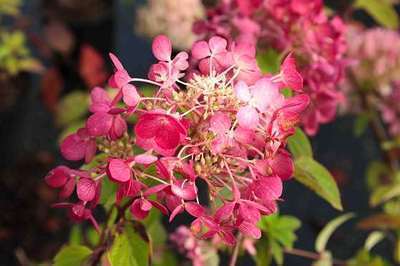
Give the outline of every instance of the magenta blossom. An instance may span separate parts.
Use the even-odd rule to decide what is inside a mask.
[[[134,130],[137,137],[137,141],[138,145],[147,150],[152,149],[163,155],[167,155],[172,154],[185,138],[187,134],[187,129],[180,120],[171,115],[156,111],[155,112],[151,112],[141,115],[136,125]]]
[[[132,78],[114,55],[110,55],[116,69],[109,83],[116,88],[113,98],[103,88],[95,87],[91,93],[90,116],[86,122],[86,126],[66,138],[60,147],[64,158],[75,161],[85,159],[84,171],[61,166],[52,170],[45,179],[50,186],[61,190],[60,198],[68,198],[76,191],[76,203],[61,203],[55,206],[68,208],[73,221],[90,220],[97,227],[92,210],[98,205],[103,182],[110,181],[116,186],[115,197],[107,199],[107,203],[114,204],[121,219],[130,211],[130,218],[141,221],[147,217],[152,209],[157,209],[172,222],[181,212],[192,216],[191,230],[199,239],[209,239],[230,245],[237,243],[235,235],[239,232],[249,238],[261,238],[261,233],[257,226],[261,217],[276,212],[283,188],[283,182],[293,175],[293,161],[286,148],[287,140],[294,132],[310,102],[310,96],[301,92],[302,78],[296,70],[295,57],[288,56],[284,61],[278,74],[262,74],[256,62],[256,48],[254,44],[242,41],[230,42],[222,37],[216,36],[195,43],[191,50],[191,57],[185,52],[178,53],[176,57],[172,58],[172,43],[164,36],[158,36],[152,43],[153,54],[160,61],[150,68],[148,75],[150,79]],[[157,88],[153,96],[141,97],[133,83],[143,82]],[[211,207],[199,201],[198,180],[207,185]],[[259,7],[257,1],[239,3],[246,14]],[[291,86],[297,91],[294,97],[285,98],[281,93],[281,87]],[[134,134],[127,130],[128,125],[133,127]]]

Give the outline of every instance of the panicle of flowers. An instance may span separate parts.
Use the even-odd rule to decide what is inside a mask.
[[[170,38],[177,49],[190,49],[190,47],[197,38],[195,34],[192,31],[192,26],[194,22],[205,17],[205,11],[203,6],[201,0],[149,0],[147,3],[139,8],[136,13],[135,30],[139,33],[152,38],[160,34],[164,34]]]
[[[339,17],[329,18],[325,13],[322,0],[225,0],[207,12],[207,19],[196,23],[193,30],[201,36],[211,33],[223,36],[230,40],[250,41],[255,44],[261,49],[273,48],[284,54],[288,51],[292,51],[294,57],[299,64],[299,69],[304,81],[304,92],[310,96],[311,102],[309,107],[302,120],[306,132],[310,135],[315,135],[319,129],[319,125],[330,122],[335,118],[337,106],[342,99],[342,95],[338,89],[338,85],[342,78],[346,62],[343,58],[346,49],[345,34],[345,26]]]
[[[165,35],[155,37],[152,46],[153,53],[158,62],[150,67],[147,79],[131,77],[115,55],[109,54],[116,70],[108,82],[115,92],[113,98],[102,88],[97,87],[92,90],[90,110],[93,114],[87,119],[85,127],[66,138],[61,145],[61,153],[67,160],[91,162],[82,170],[73,170],[65,166],[60,166],[52,170],[45,179],[49,185],[60,190],[60,198],[67,199],[76,191],[78,202],[57,204],[56,206],[68,208],[74,220],[90,220],[97,226],[92,214],[93,208],[98,204],[103,179],[107,178],[118,185],[115,201],[117,205],[127,200],[132,217],[139,220],[144,219],[152,208],[157,208],[172,221],[179,213],[186,212],[195,217],[190,228],[197,237],[205,239],[218,237],[222,242],[232,246],[235,242],[235,234],[238,230],[248,237],[261,238],[261,233],[256,225],[262,215],[269,215],[277,210],[276,202],[282,196],[282,182],[290,178],[293,172],[293,163],[290,155],[285,148],[287,139],[294,131],[309,103],[309,96],[300,93],[292,98],[284,98],[279,89],[294,77],[299,77],[293,59],[290,55],[283,61],[281,74],[274,76],[261,74],[255,59],[255,47],[247,43],[233,42],[229,45],[226,39],[215,36],[206,41],[199,41],[193,45],[190,56],[184,51],[172,57],[172,43]],[[210,206],[199,203],[196,179],[201,179],[207,184]],[[153,97],[142,97],[134,84],[140,82],[151,84],[157,89]],[[137,117],[136,123],[131,128],[132,117]],[[93,159],[97,152],[103,156]],[[139,146],[144,152],[137,152]]]
[[[352,108],[347,111],[356,111],[357,106],[355,101],[360,94],[360,90],[368,94],[368,100],[376,109],[381,111],[382,120],[387,123],[391,135],[395,137],[400,134],[400,109],[397,102],[400,98],[400,34],[396,31],[387,29],[377,28],[365,29],[356,25],[349,27],[348,36],[349,41],[348,56],[353,61],[348,70],[348,77],[343,86],[343,90],[346,94]]]

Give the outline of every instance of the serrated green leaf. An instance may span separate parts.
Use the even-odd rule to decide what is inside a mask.
[[[150,253],[150,249],[149,242],[145,240],[137,233],[135,231],[132,224],[128,223],[125,227],[123,232],[116,235],[111,249],[108,255],[109,261],[111,266],[118,266],[122,265],[127,266],[145,266],[149,265]]]
[[[321,231],[318,235],[316,241],[315,246],[315,250],[320,253],[325,251],[327,242],[335,230],[341,225],[350,219],[354,217],[354,214],[350,213],[348,213],[340,216],[334,219],[327,224]]]
[[[399,28],[399,19],[395,9],[390,3],[379,0],[356,0],[353,7],[359,8],[364,10],[368,13],[380,24],[388,28],[395,29]]]
[[[85,262],[92,252],[93,251],[84,246],[78,245],[70,245],[62,248],[55,257],[54,260],[54,266],[75,266],[84,265]]]
[[[295,171],[294,175],[295,179],[313,191],[328,202],[335,208],[339,210],[343,209],[340,196],[340,193],[334,178],[324,166],[317,162],[313,159],[309,157],[301,157],[296,159],[295,160]]]
[[[370,233],[365,242],[364,247],[367,251],[370,251],[374,246],[380,242],[385,238],[385,234],[383,232],[379,231],[375,231]]]
[[[298,158],[303,156],[308,157],[312,157],[313,155],[311,144],[308,138],[304,132],[299,128],[296,128],[295,134],[289,137],[288,140],[288,147],[290,151],[295,158]]]
[[[263,217],[259,223],[259,227],[264,233],[268,238],[278,242],[283,246],[287,248],[292,248],[294,243],[297,238],[295,232],[301,226],[301,222],[296,218],[292,216],[275,214],[273,215]]]
[[[258,52],[257,55],[257,61],[258,65],[263,73],[278,73],[279,71],[281,58],[280,53],[275,50],[270,48],[264,51]]]

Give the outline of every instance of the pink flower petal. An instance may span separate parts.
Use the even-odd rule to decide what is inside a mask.
[[[155,139],[154,139],[158,146],[159,145],[161,148],[166,149],[172,149],[177,147],[179,143],[180,139],[180,136],[178,130],[170,125],[164,125],[157,133]]]
[[[152,114],[143,114],[139,119],[135,126],[135,134],[140,137],[146,139],[155,137],[155,136],[160,129],[161,125],[160,118],[156,116],[158,115]]]
[[[141,201],[140,199],[136,199],[132,204],[130,207],[130,211],[133,217],[139,220],[142,220],[146,218],[149,213],[149,211],[146,211],[141,208]]]
[[[170,40],[164,35],[160,35],[155,38],[154,39],[152,45],[152,50],[154,55],[158,60],[163,61],[168,61],[171,59],[172,49],[172,45]]]
[[[217,223],[219,223],[225,220],[233,214],[234,206],[235,208],[236,204],[235,202],[226,202],[226,203],[217,209],[216,213],[215,213],[214,217]]]
[[[95,113],[96,112],[108,112],[110,108],[111,102],[111,100],[105,90],[99,87],[94,87],[96,88],[93,88],[90,95],[91,95],[91,104],[89,108],[91,112]]]
[[[212,54],[214,55],[222,52],[226,49],[227,45],[227,43],[226,39],[223,38],[218,36],[213,36],[215,37],[210,38],[209,42],[209,46]]]
[[[177,215],[180,213],[182,213],[184,209],[183,205],[180,205],[176,207],[171,213],[169,220],[170,223],[176,216]]]
[[[135,158],[134,159],[136,163],[141,164],[148,165],[153,163],[157,161],[158,158],[156,156],[149,154],[142,154],[135,156]]]
[[[113,159],[109,161],[108,170],[108,175],[111,180],[118,183],[122,183],[126,182],[130,180],[132,176],[132,172],[131,169],[128,164],[124,161],[120,159]]]
[[[122,89],[123,96],[123,100],[125,104],[131,107],[135,107],[138,103],[140,100],[140,95],[139,95],[135,86],[131,84],[126,84]]]
[[[72,195],[73,191],[74,193],[75,185],[75,179],[73,178],[69,178],[63,187],[59,194],[59,196],[60,198],[65,199]]]
[[[265,201],[276,200],[282,195],[283,186],[282,185],[282,180],[277,176],[272,176],[268,177],[262,177],[255,181],[253,189],[253,191],[258,198],[260,198]]]
[[[299,72],[297,71],[296,66],[295,60],[292,55],[293,54],[289,54],[285,59],[282,64],[281,68],[281,72],[282,78],[286,86],[287,86],[296,91],[301,91],[303,87],[303,79]]]
[[[77,183],[77,194],[79,199],[86,202],[86,201],[90,201],[94,199],[96,194],[96,182],[89,178],[81,178]]]
[[[211,55],[209,47],[207,42],[205,41],[197,41],[199,42],[195,42],[192,47],[191,52],[193,58],[199,60],[207,57]]]
[[[109,53],[109,56],[113,63],[115,68],[118,70],[124,70],[124,68],[122,64],[118,58],[112,53]]]
[[[69,172],[69,168],[65,166],[59,166],[51,170],[45,178],[46,183],[50,186],[54,188],[58,188],[64,186],[69,178],[70,178]]]
[[[227,114],[222,112],[218,112],[214,114],[210,120],[210,130],[216,134],[221,135],[226,133],[230,128],[231,124],[231,120]]]
[[[66,137],[61,144],[60,149],[61,149],[61,153],[65,159],[72,161],[77,161],[81,160],[85,158],[86,150],[87,146],[85,141],[78,136],[79,135],[75,133]]]
[[[194,184],[190,184],[187,182],[186,182],[183,187],[176,185],[175,184],[171,185],[171,189],[174,194],[179,197],[185,200],[193,200],[196,198],[197,192]]]
[[[234,90],[236,97],[240,100],[244,102],[246,102],[250,101],[251,97],[250,91],[248,86],[247,85],[244,81],[238,81],[236,85],[234,86]]]
[[[203,208],[200,204],[192,202],[186,202],[185,205],[185,210],[191,215],[195,217],[200,217],[204,215],[205,211],[204,206]]]
[[[98,112],[93,114],[88,118],[88,119],[86,123],[86,127],[88,131],[91,136],[104,136],[108,134],[108,132],[112,126],[113,120],[113,116],[107,113]]]
[[[259,114],[256,109],[250,106],[244,106],[246,107],[241,107],[238,112],[237,115],[238,124],[242,127],[246,129],[254,129],[258,126],[259,122]]]
[[[243,221],[239,226],[239,230],[246,236],[252,237],[256,239],[262,238],[261,237],[261,232],[259,228],[254,224],[251,224],[253,223],[247,221]]]

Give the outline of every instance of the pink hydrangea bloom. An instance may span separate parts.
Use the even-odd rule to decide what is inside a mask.
[[[292,51],[283,62],[280,73],[275,80],[281,88],[288,87],[297,92],[303,91],[310,96],[311,102],[306,115],[302,120],[306,132],[310,135],[315,135],[318,131],[319,125],[332,121],[335,117],[337,107],[343,96],[339,93],[338,88],[343,76],[343,71],[347,64],[344,56],[346,51],[345,26],[339,17],[329,18],[326,14],[321,0],[270,0],[266,1],[258,0],[247,1],[243,0],[226,0],[208,10],[208,18],[197,22],[193,30],[201,36],[212,34],[218,34],[233,42],[246,42],[258,46],[262,49],[269,46],[280,52]],[[294,62],[295,58],[300,63],[298,73]]]
[[[68,198],[76,191],[77,203],[64,202],[55,206],[68,209],[74,221],[89,220],[97,227],[92,211],[98,204],[103,181],[107,179],[117,186],[114,204],[120,209],[129,209],[132,217],[137,220],[144,220],[153,208],[157,209],[171,221],[182,213],[187,213],[194,219],[191,225],[193,235],[200,239],[212,239],[228,245],[235,245],[235,234],[240,231],[248,238],[261,238],[261,232],[256,225],[262,216],[274,213],[277,209],[277,202],[282,196],[283,182],[291,177],[293,172],[293,161],[286,149],[287,138],[294,132],[310,102],[309,95],[301,93],[301,77],[297,72],[293,58],[289,56],[283,63],[280,74],[263,76],[255,61],[255,45],[241,42],[230,43],[224,38],[215,36],[208,40],[200,41],[194,44],[190,57],[185,51],[172,58],[172,44],[166,36],[158,36],[152,44],[153,54],[160,61],[149,69],[150,79],[132,78],[114,55],[110,55],[116,69],[109,82],[116,88],[113,98],[102,88],[97,87],[92,90],[90,109],[92,113],[86,122],[86,127],[67,137],[61,145],[61,150],[65,158],[72,161],[86,159],[85,171],[60,166],[50,171],[45,180],[51,187],[61,189],[60,198]],[[200,203],[196,181],[198,177],[207,183],[210,198],[219,195],[220,202],[212,201],[210,207]],[[140,97],[133,83],[145,82],[157,88],[154,97]],[[281,94],[281,87],[291,83],[298,91],[294,97],[286,98]],[[253,8],[242,3],[248,13]],[[227,189],[229,195],[222,194],[222,189]],[[91,163],[97,152],[96,161]]]

